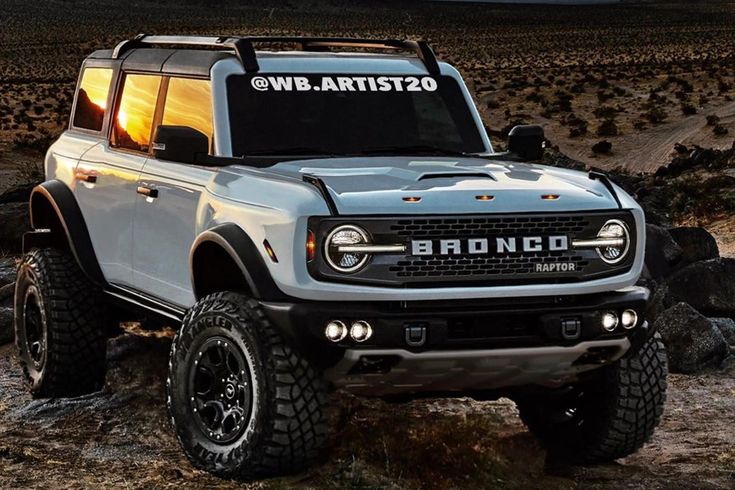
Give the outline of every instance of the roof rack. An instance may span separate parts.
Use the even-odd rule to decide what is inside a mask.
[[[354,48],[396,50],[413,52],[424,64],[428,72],[434,76],[440,73],[439,65],[433,51],[426,41],[402,40],[385,40],[327,37],[213,37],[150,35],[140,34],[134,38],[120,42],[114,49],[112,55],[112,59],[118,59],[127,51],[138,48],[164,45],[203,47],[233,51],[247,72],[259,72],[259,65],[253,44],[293,44],[301,51],[325,51],[335,47],[350,47]]]

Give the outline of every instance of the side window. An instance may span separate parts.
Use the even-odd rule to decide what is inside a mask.
[[[161,76],[129,74],[125,76],[113,128],[112,139],[113,146],[139,151],[147,152],[150,142],[154,114],[161,80]]]
[[[73,127],[97,131],[102,129],[106,108],[108,95],[112,76],[112,69],[108,68],[85,68],[83,72],[76,99],[76,106],[72,122]]]
[[[213,137],[211,85],[209,80],[177,78],[172,77],[169,81],[161,125],[187,126],[200,131],[208,137],[210,150],[212,147]]]

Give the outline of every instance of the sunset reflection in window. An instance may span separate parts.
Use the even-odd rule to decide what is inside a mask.
[[[209,138],[210,148],[212,143],[212,106],[210,82],[208,80],[176,78],[171,78],[169,82],[162,120],[162,125],[183,126],[188,126],[201,132]]]
[[[115,120],[114,133],[116,146],[141,151],[147,151],[150,142],[152,123],[161,80],[161,76],[139,75],[126,75],[123,90]]]
[[[108,68],[86,68],[83,73],[79,89],[73,121],[73,126],[80,128],[98,131],[102,129],[103,122],[112,75],[112,70]]]

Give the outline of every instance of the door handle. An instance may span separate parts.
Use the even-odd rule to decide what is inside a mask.
[[[138,186],[137,189],[137,194],[143,195],[147,198],[149,198],[154,199],[158,197],[158,189],[150,188],[143,186]]]
[[[98,175],[81,172],[76,172],[73,177],[77,180],[89,183],[96,183],[97,181],[97,176]]]

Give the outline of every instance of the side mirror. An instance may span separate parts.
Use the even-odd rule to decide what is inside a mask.
[[[507,145],[508,151],[512,152],[525,161],[530,161],[539,160],[543,157],[544,147],[544,131],[542,127],[538,125],[519,125],[512,128],[509,133]]]
[[[190,164],[194,164],[198,159],[207,155],[209,150],[209,144],[208,137],[198,130],[185,126],[178,126],[162,125],[157,128],[154,139],[153,146],[153,153],[156,159]]]

